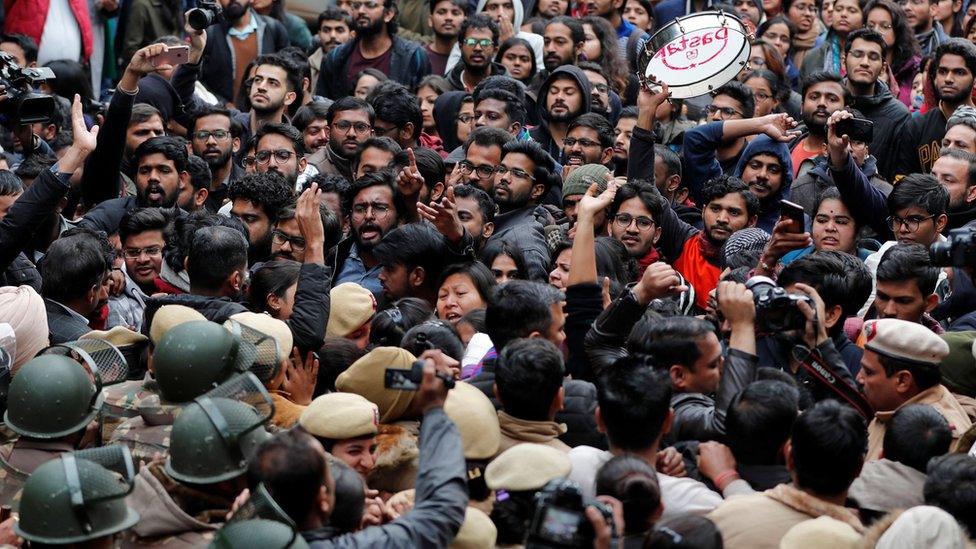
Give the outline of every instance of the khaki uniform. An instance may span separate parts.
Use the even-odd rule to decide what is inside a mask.
[[[195,548],[208,546],[230,510],[232,501],[177,482],[166,475],[162,466],[157,464],[142,468],[136,477],[133,490],[126,503],[140,515],[140,521],[123,535],[122,548],[142,548],[157,547],[169,549]]]
[[[498,418],[501,431],[501,437],[498,450],[498,455],[516,445],[524,443],[533,443],[545,445],[567,453],[570,451],[570,447],[557,438],[568,431],[566,425],[550,421],[532,421],[516,418],[502,411],[498,411]]]
[[[147,374],[143,380],[133,380],[106,387],[102,390],[104,397],[104,403],[102,409],[102,444],[108,444],[116,428],[124,421],[131,418],[139,417],[139,407],[150,397],[159,395],[158,384]]]
[[[960,439],[973,425],[965,410],[950,391],[944,386],[940,384],[925,390],[903,403],[902,406],[913,404],[928,404],[935,408],[949,423],[953,439],[950,451],[956,451],[960,443]],[[868,426],[868,451],[864,461],[879,459],[882,457],[883,441],[886,430],[887,423],[898,409],[884,412],[876,412],[875,417]]]
[[[169,449],[171,430],[176,417],[182,409],[182,405],[163,404],[158,395],[150,395],[141,401],[138,407],[139,416],[125,420],[114,430],[110,442],[124,444],[130,448],[134,462],[137,466],[152,461],[157,454],[166,457]]]
[[[14,507],[19,500],[21,488],[29,476],[39,467],[48,461],[58,458],[61,454],[74,451],[75,447],[60,440],[50,441],[26,439],[21,439],[13,443],[7,444],[0,448],[0,506],[9,506]]]

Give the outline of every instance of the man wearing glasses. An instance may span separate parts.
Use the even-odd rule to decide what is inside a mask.
[[[294,192],[280,177],[274,174],[265,172],[246,175],[231,185],[228,192],[232,207],[230,214],[242,221],[248,232],[248,265],[270,259],[272,248],[272,231],[279,212],[292,201]]]
[[[737,81],[733,80],[712,93],[712,103],[706,107],[707,119],[709,123],[701,125],[686,132],[684,148],[684,164],[689,180],[703,182],[715,175],[704,171],[709,167],[713,159],[717,159],[723,173],[731,173],[738,161],[739,156],[745,148],[746,140],[744,135],[732,137],[724,131],[726,121],[750,119],[754,116],[755,100],[751,89]]]
[[[254,157],[247,156],[244,160],[245,166],[252,165],[257,173],[265,173],[269,171],[278,172],[285,180],[292,190],[297,190],[298,176],[304,172],[307,166],[307,161],[304,156],[301,133],[290,124],[266,124],[260,129],[255,137],[256,145]]]
[[[466,183],[481,189],[494,198],[495,167],[499,165],[501,161],[503,147],[514,139],[509,133],[501,129],[492,127],[481,127],[474,130],[462,146],[465,156],[455,167],[448,182],[448,186]]]
[[[122,326],[137,331],[141,331],[146,299],[158,291],[154,283],[162,268],[165,240],[164,235],[170,223],[170,219],[164,211],[158,208],[140,208],[127,213],[122,219],[119,228],[119,235],[125,264],[126,284],[121,294],[109,298],[109,316],[106,327]]]
[[[207,106],[198,111],[188,131],[193,154],[203,159],[210,169],[212,178],[206,203],[206,207],[215,213],[223,203],[228,185],[243,176],[244,168],[233,160],[241,145],[241,127],[233,121],[230,111],[221,107]]]
[[[508,242],[521,249],[524,253],[530,279],[540,280],[547,279],[549,258],[542,225],[536,220],[535,209],[558,178],[552,158],[534,141],[510,141],[503,147],[501,161],[495,169],[493,196],[499,212],[494,218],[495,234],[489,239],[488,246],[494,241]]]
[[[846,44],[845,62],[848,88],[853,95],[853,106],[862,113],[864,117],[874,123],[871,149],[877,160],[878,170],[884,179],[892,182],[897,150],[895,140],[904,124],[910,120],[911,115],[906,106],[893,96],[887,85],[880,80],[881,76],[887,69],[885,60],[888,52],[888,48],[883,36],[878,32],[870,29],[858,29],[851,33]]]
[[[506,68],[499,63],[493,62],[498,44],[499,30],[497,24],[485,14],[476,14],[466,19],[462,25],[458,40],[462,60],[454,66],[446,76],[455,90],[471,92],[483,80],[489,76],[497,74],[507,74]]]
[[[308,158],[308,162],[317,168],[319,173],[342,176],[349,181],[353,181],[353,172],[352,161],[361,144],[373,135],[373,125],[375,121],[375,114],[372,106],[360,99],[348,95],[336,101],[328,108],[326,116],[330,137],[328,144],[317,151]]]
[[[355,38],[330,51],[322,60],[316,92],[334,101],[352,94],[352,77],[367,68],[374,68],[411,89],[416,88],[422,78],[431,73],[431,63],[422,45],[397,36],[397,4],[392,0],[355,0],[349,3],[355,27]]]

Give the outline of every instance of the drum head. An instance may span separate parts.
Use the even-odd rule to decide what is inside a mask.
[[[709,93],[735,78],[746,64],[751,51],[750,38],[744,26],[736,16],[722,12],[703,12],[676,19],[662,28],[647,41],[638,61],[638,67],[643,68],[638,76],[648,83],[657,82],[665,83],[669,86],[671,97],[679,99],[694,97]]]

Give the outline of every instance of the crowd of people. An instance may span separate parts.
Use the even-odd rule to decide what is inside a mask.
[[[279,1],[6,0],[0,47],[0,456],[0,543],[28,547],[375,547],[962,548],[976,545],[976,9],[961,0],[660,0],[338,0],[316,15]],[[748,63],[737,77],[700,98],[673,99],[664,74],[647,83],[635,76],[651,35],[678,17],[710,10],[734,13],[754,36]]]

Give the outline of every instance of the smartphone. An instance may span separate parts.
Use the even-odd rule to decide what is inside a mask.
[[[413,379],[413,369],[401,369],[387,368],[384,373],[384,387],[388,389],[407,391],[417,391],[419,388],[419,382]]]
[[[871,143],[873,139],[873,121],[860,118],[849,118],[837,122],[835,126],[835,131],[837,135],[847,135],[851,141],[856,141],[866,143]]]
[[[799,234],[805,232],[805,220],[803,207],[795,203],[785,200],[780,200],[781,213],[781,217],[791,221],[788,232]]]
[[[153,65],[157,67],[163,65],[168,64],[173,66],[186,63],[188,61],[189,49],[188,45],[167,47],[163,52],[153,57]]]

